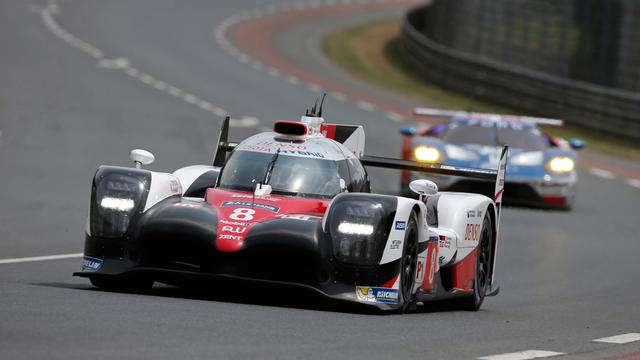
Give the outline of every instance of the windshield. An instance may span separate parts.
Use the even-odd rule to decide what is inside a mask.
[[[510,127],[484,126],[482,125],[465,125],[451,124],[445,132],[440,137],[447,143],[455,145],[463,145],[470,144],[488,146],[498,146],[509,145],[515,148],[527,150],[543,150],[547,148],[547,144],[540,131],[536,128],[529,128],[517,129]]]
[[[293,195],[307,197],[332,197],[341,192],[340,179],[336,162],[329,160],[284,155],[280,154],[276,157],[268,181],[272,188],[272,193],[276,194]],[[253,191],[254,182],[261,182],[264,178],[269,164],[274,158],[274,154],[248,151],[234,151],[224,167],[220,176],[219,187],[224,188],[247,191]]]

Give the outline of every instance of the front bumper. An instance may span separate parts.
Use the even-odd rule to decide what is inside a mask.
[[[195,285],[202,289],[216,288],[216,282],[227,280],[235,280],[256,283],[276,284],[291,287],[309,289],[329,299],[362,304],[382,310],[399,309],[402,305],[400,297],[396,302],[361,301],[357,295],[358,287],[364,285],[376,289],[396,277],[400,270],[399,260],[388,264],[376,266],[372,268],[355,270],[345,265],[336,265],[335,261],[325,260],[318,254],[310,254],[285,252],[283,248],[267,253],[264,248],[236,253],[224,253],[216,251],[213,247],[205,249],[206,244],[191,241],[198,246],[190,246],[184,238],[169,244],[168,238],[155,242],[152,248],[129,250],[124,246],[87,236],[83,266],[83,271],[72,274],[84,278],[108,278],[118,281],[133,277],[140,277],[177,286],[188,286]]]

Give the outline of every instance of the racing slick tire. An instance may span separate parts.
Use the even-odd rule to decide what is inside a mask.
[[[91,284],[100,289],[118,292],[145,292],[152,288],[154,281],[151,279],[139,277],[124,277],[116,276],[118,277],[113,277],[105,278],[107,277],[90,278]]]
[[[463,298],[457,299],[459,307],[463,310],[472,311],[477,311],[481,307],[487,291],[491,274],[491,268],[493,253],[493,234],[491,221],[487,212],[484,218],[476,255],[476,266],[473,285],[473,294]]]
[[[413,310],[416,304],[415,299],[415,294],[413,290],[415,279],[418,255],[418,230],[416,216],[415,212],[413,210],[407,223],[404,242],[400,273],[400,294],[402,298],[403,304],[398,310],[399,313],[404,313],[408,310]]]

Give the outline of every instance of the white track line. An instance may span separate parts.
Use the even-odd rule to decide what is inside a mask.
[[[358,101],[357,104],[357,106],[361,109],[365,111],[369,111],[370,112],[375,110],[376,109],[375,105],[365,101]]]
[[[627,184],[633,187],[640,189],[640,180],[636,179],[627,179]]]
[[[612,179],[614,178],[614,174],[612,172],[605,170],[597,168],[590,168],[589,171],[589,173],[595,176],[600,177],[606,179]]]
[[[404,122],[405,118],[403,115],[393,112],[387,112],[387,118],[388,118],[393,121],[399,123]]]
[[[628,333],[624,334],[608,337],[591,340],[594,342],[597,342],[617,344],[624,344],[633,342],[638,341],[640,340],[640,333]]]
[[[46,28],[54,35],[71,46],[91,56],[97,60],[97,67],[104,69],[121,71],[140,82],[152,88],[170,95],[197,107],[202,110],[213,114],[217,116],[226,116],[227,111],[206,101],[195,95],[171,85],[161,80],[134,67],[129,59],[121,57],[111,58],[107,58],[102,50],[80,39],[63,28],[56,22],[55,17],[61,13],[62,9],[56,0],[49,0],[49,4],[43,8],[28,7],[34,11],[38,12]],[[231,123],[231,126],[238,127],[250,127],[254,126],[258,123],[257,119],[252,117],[250,121],[236,121]],[[224,36],[224,26],[216,36],[223,47],[227,42]],[[240,62],[248,62],[252,59],[247,55],[237,52]],[[233,22],[228,22],[225,26],[230,26]],[[260,15],[257,11],[255,15]]]
[[[551,357],[555,356],[564,355],[564,353],[558,352],[538,350],[526,350],[524,351],[511,353],[507,353],[482,357],[477,358],[483,360],[523,360],[541,358]]]
[[[0,259],[0,264],[11,264],[16,263],[33,262],[44,261],[64,259],[73,258],[78,258],[83,256],[83,253],[75,253],[73,254],[69,254],[51,255],[47,256],[29,257],[20,258]]]

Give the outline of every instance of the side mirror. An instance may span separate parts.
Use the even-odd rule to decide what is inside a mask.
[[[576,138],[572,138],[569,140],[569,144],[572,149],[581,149],[585,147],[586,146],[586,142],[580,139]]]
[[[400,133],[404,136],[412,136],[416,134],[417,130],[417,129],[415,126],[411,125],[406,125],[402,127],[401,126]]]
[[[438,193],[438,186],[432,181],[424,179],[413,180],[409,185],[411,190],[419,195],[422,200],[424,196],[425,197],[431,196]]]
[[[136,167],[137,168],[141,168],[143,164],[144,165],[148,165],[154,162],[155,161],[155,157],[154,156],[151,152],[141,149],[135,149],[130,152],[130,158],[134,163]]]

